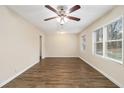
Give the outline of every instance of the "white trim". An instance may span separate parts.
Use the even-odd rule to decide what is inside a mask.
[[[124,54],[124,16],[122,16],[122,62],[124,66],[124,56],[123,58]]]
[[[115,40],[108,40],[105,42],[116,42],[124,40],[122,39],[119,39]],[[122,33],[123,35],[123,30]]]
[[[93,31],[93,38],[92,36],[93,43],[93,47],[91,47],[95,49],[94,50],[92,54],[95,55],[102,56],[103,58],[103,54],[101,55],[97,54],[96,51],[96,44],[101,43],[103,44],[104,42],[103,43],[103,39],[102,37],[102,41],[96,41],[96,32],[100,29],[102,29],[102,33],[103,35],[104,26],[101,26],[99,27]],[[103,53],[103,50],[102,51]]]
[[[7,80],[0,84],[0,88],[1,87],[8,83],[12,80],[14,79],[21,74],[33,66],[37,63],[39,62],[36,62],[32,64],[27,67],[18,73],[11,77],[7,79]]]
[[[95,66],[91,64],[83,58],[79,56],[80,59],[84,61],[82,62],[85,62],[92,67],[98,71],[106,77],[111,81],[121,88],[124,88],[124,85],[121,84],[109,75],[106,73],[102,71]]]
[[[74,58],[78,58],[78,56],[47,56],[44,58],[70,58],[70,57]]]
[[[45,56],[42,56],[42,59],[45,59]]]
[[[94,41],[95,37],[95,33],[93,31],[92,36],[92,55],[94,55],[95,51],[95,46]]]
[[[124,35],[123,37],[123,32],[124,28],[123,30],[124,23],[123,22],[124,18],[123,15],[120,16],[115,19],[111,21],[103,27],[106,28],[106,26],[114,22],[115,22],[121,18],[122,18],[122,39],[114,40],[107,40],[107,37],[106,40],[104,43],[111,42],[122,41],[122,60],[120,61],[116,59],[109,57],[105,54],[104,58],[111,60],[118,63],[123,64],[123,39]],[[107,33],[107,29],[105,32]],[[105,49],[104,51],[106,52]],[[105,36],[107,36],[106,34]]]

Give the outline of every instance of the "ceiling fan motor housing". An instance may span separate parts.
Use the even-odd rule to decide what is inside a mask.
[[[65,16],[66,10],[67,10],[67,6],[60,5],[58,6],[57,7],[58,11],[60,15],[61,16]]]
[[[67,10],[67,6],[62,5],[58,5],[57,8],[59,11],[60,11],[65,10],[63,11]]]

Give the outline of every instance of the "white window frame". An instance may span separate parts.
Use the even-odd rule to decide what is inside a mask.
[[[100,42],[96,42],[96,31],[101,28],[103,29],[103,27],[100,27],[96,29],[93,33],[93,48],[94,50],[93,51],[96,56],[97,56],[103,57],[103,53],[102,55],[96,53],[96,44],[99,43],[104,43],[103,40]],[[102,51],[104,51],[103,49]],[[103,31],[102,30],[102,32],[103,32]]]
[[[115,62],[123,64],[123,49],[124,45],[123,44],[124,40],[123,42],[124,34],[123,36],[124,32],[123,34],[124,28],[124,17],[122,15],[118,17],[108,23],[103,27],[106,28],[106,26],[116,21],[121,18],[122,18],[122,40],[121,38],[122,44],[122,61],[117,60],[109,57],[105,55],[105,54],[104,52],[104,57],[107,59],[111,60]],[[107,37],[107,32],[104,28],[105,32],[104,30],[105,34],[105,38],[104,41],[105,39],[104,44],[105,44]],[[113,40],[114,41],[121,41],[119,40]],[[106,52],[105,49],[104,47],[104,51]],[[112,41],[112,40],[111,40],[111,41]]]
[[[98,28],[94,30],[92,35],[93,39],[92,45],[93,45],[92,49],[93,55],[101,57],[105,59],[109,60],[122,64],[124,63],[124,56],[123,58],[124,54],[124,17],[122,15],[118,17],[104,25],[99,27],[99,28]],[[122,61],[117,60],[109,57],[107,56],[106,55],[106,47],[107,33],[106,27],[109,23],[110,24],[113,22],[117,21],[119,19],[122,18],[122,40],[121,38],[122,44]],[[104,28],[103,29],[103,55],[96,54],[95,49],[95,38],[96,40],[95,33],[94,32],[98,29],[100,28]],[[115,41],[117,40],[112,40]],[[118,39],[117,41],[119,41]]]

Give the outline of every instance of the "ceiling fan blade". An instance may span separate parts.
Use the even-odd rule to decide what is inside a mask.
[[[46,21],[57,18],[58,17],[51,17],[49,18],[43,20]]]
[[[57,10],[52,7],[49,5],[45,5],[45,7],[54,12],[58,15],[58,14]]]
[[[73,7],[69,9],[69,13],[71,13],[81,8],[80,5],[77,5],[73,6]]]
[[[67,16],[67,18],[72,20],[79,21],[80,21],[80,18],[75,17],[71,16]]]

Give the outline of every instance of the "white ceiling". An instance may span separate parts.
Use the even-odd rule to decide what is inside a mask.
[[[33,24],[38,27],[43,31],[48,32],[53,32],[63,29],[64,31],[72,33],[77,33],[81,31],[86,27],[96,20],[97,19],[112,9],[115,6],[105,5],[84,5],[86,6],[81,5],[81,9],[78,10],[70,14],[70,15],[75,16],[80,18],[82,19],[78,22],[70,20],[66,23],[64,24],[63,28],[61,28],[59,24],[56,20],[57,19],[55,19],[48,21],[43,21],[43,19],[55,16],[57,15],[53,12],[49,10],[42,5],[41,6],[39,5],[20,5],[22,6],[16,5],[12,5],[14,6],[8,6],[10,9],[14,11],[21,16]],[[67,5],[68,9],[72,7],[72,5]],[[55,8],[58,6],[52,5],[51,6]]]

